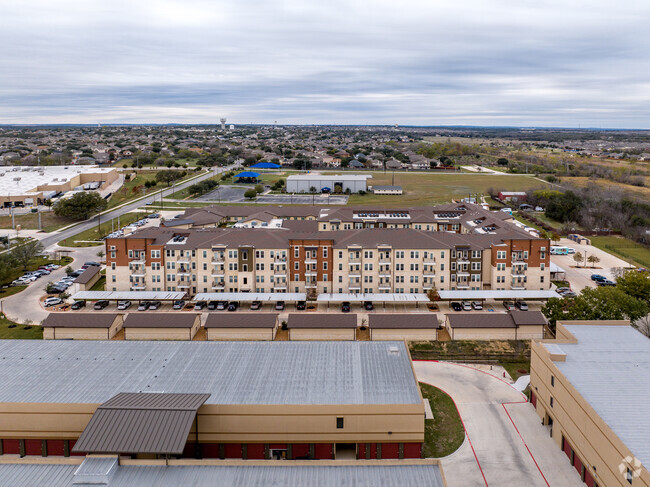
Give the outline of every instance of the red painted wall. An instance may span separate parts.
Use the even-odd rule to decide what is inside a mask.
[[[422,443],[404,443],[404,458],[421,458],[421,449]]]
[[[315,446],[315,459],[332,459],[333,453],[333,444],[328,444],[317,443]]]
[[[399,458],[399,443],[381,443],[381,455],[382,459],[395,459]]]
[[[37,439],[25,439],[25,454],[28,455],[38,455],[38,456],[42,455],[41,440]]]
[[[3,453],[6,454],[19,454],[20,452],[19,444],[19,440],[15,439],[4,439],[3,441],[2,439]]]
[[[366,457],[366,444],[364,443],[359,443],[358,446],[357,451],[358,449],[358,459],[365,459]]]
[[[240,443],[229,443],[225,444],[225,458],[242,458],[242,447]]]
[[[377,457],[377,444],[375,443],[371,443],[370,446],[370,459],[376,459]]]
[[[184,448],[182,455],[183,458],[194,458],[195,452],[195,444],[190,442],[187,442]]]
[[[257,444],[247,444],[247,451],[248,459],[264,459],[264,444],[255,443]]]
[[[57,456],[64,456],[64,440],[47,440],[47,452],[48,456],[54,455]]]
[[[219,443],[201,443],[202,454],[203,458],[219,458]],[[193,455],[193,448],[190,454]],[[192,443],[192,447],[194,446]]]
[[[75,443],[76,443],[76,440],[71,440],[69,441],[70,455],[73,456],[86,456],[86,453],[82,452],[74,452],[72,451]]]
[[[309,444],[292,444],[292,451],[293,459],[300,458],[306,458],[309,456],[310,450]]]

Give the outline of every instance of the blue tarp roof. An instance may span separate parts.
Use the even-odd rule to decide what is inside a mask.
[[[259,173],[249,171],[245,171],[240,173],[235,176],[237,178],[257,178],[259,175]]]
[[[281,167],[279,164],[272,163],[266,162],[261,162],[250,166],[251,168],[264,169],[277,169]]]

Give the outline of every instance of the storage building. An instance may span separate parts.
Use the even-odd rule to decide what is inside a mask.
[[[544,329],[547,323],[543,314],[538,311],[513,311],[506,313],[467,313],[447,314],[446,325],[452,340],[491,340],[495,339],[510,340],[540,339],[544,337]]]
[[[42,324],[44,339],[63,339],[67,340],[71,339],[82,340],[110,340],[122,327],[123,318],[122,314],[108,313],[59,312],[54,312],[49,314]]]
[[[123,324],[125,340],[192,340],[200,326],[200,315],[196,313],[188,313],[180,312],[172,313],[134,312],[127,315]]]
[[[432,313],[411,313],[395,314],[377,313],[369,315],[369,321],[371,340],[396,340],[419,341],[433,341],[437,340],[437,330],[439,326],[437,315]]]
[[[314,313],[294,313],[288,315],[287,325],[289,332],[289,340],[356,340],[357,314],[341,313],[313,314]]]
[[[205,326],[208,340],[274,340],[278,322],[278,313],[210,313],[206,321]]]

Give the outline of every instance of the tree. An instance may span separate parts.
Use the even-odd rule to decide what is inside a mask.
[[[11,251],[11,256],[16,263],[22,266],[23,270],[27,270],[27,268],[33,259],[44,252],[44,247],[38,240],[28,240],[14,247]]]
[[[577,220],[578,214],[583,205],[582,201],[579,196],[571,191],[568,191],[559,195],[553,195],[553,197],[548,200],[545,211],[545,216],[552,219],[560,222],[575,221]]]
[[[596,263],[600,262],[600,258],[595,255],[591,254],[587,259],[587,263],[588,262],[592,264],[592,268],[594,268]]]
[[[73,274],[74,272],[74,271],[71,266],[67,266],[65,270],[66,274],[69,276]]]
[[[617,280],[617,288],[621,290],[627,294],[636,298],[642,300],[650,305],[650,272],[641,272],[633,270],[627,270]]]
[[[498,159],[497,160],[497,164],[501,166],[507,166],[509,162],[507,158],[500,158]]]
[[[54,212],[57,216],[61,216],[76,220],[86,220],[93,214],[105,210],[109,203],[96,191],[76,193],[72,198],[58,201],[54,207]]]
[[[259,184],[257,184],[254,188],[256,193],[258,194],[263,192],[264,190],[264,189],[263,185]]]
[[[580,263],[584,261],[584,257],[581,252],[577,252],[573,255],[573,259],[576,263],[579,268],[580,264]]]
[[[156,181],[162,183],[166,183],[168,187],[174,182],[184,177],[186,173],[184,171],[168,170],[164,170],[158,172],[155,177]]]
[[[427,291],[427,295],[428,299],[432,302],[439,301],[440,297],[436,287],[434,286]]]
[[[16,263],[11,253],[4,253],[0,255],[0,283],[7,283],[12,278],[14,270]]]
[[[257,191],[256,193],[255,189],[249,189],[244,193],[244,197],[252,200],[253,199],[257,196]]]
[[[97,252],[96,255],[100,260],[105,256],[105,252],[102,250],[101,250]]]
[[[314,194],[315,192],[316,194],[317,190],[315,186],[311,186],[310,189],[310,193]]]

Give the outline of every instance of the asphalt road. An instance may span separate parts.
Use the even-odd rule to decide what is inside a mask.
[[[97,225],[100,217],[96,216],[70,228],[54,234],[39,240],[46,249],[60,241],[73,236],[81,232],[89,229]],[[101,221],[110,221],[110,219],[123,215],[149,203],[160,199],[161,193],[157,192],[151,195],[113,210],[106,212],[101,215]],[[176,185],[174,188],[170,187],[162,191],[162,197],[170,195],[174,191],[178,191],[198,182],[211,177],[222,172],[230,170],[233,166],[216,168],[202,176]]]

